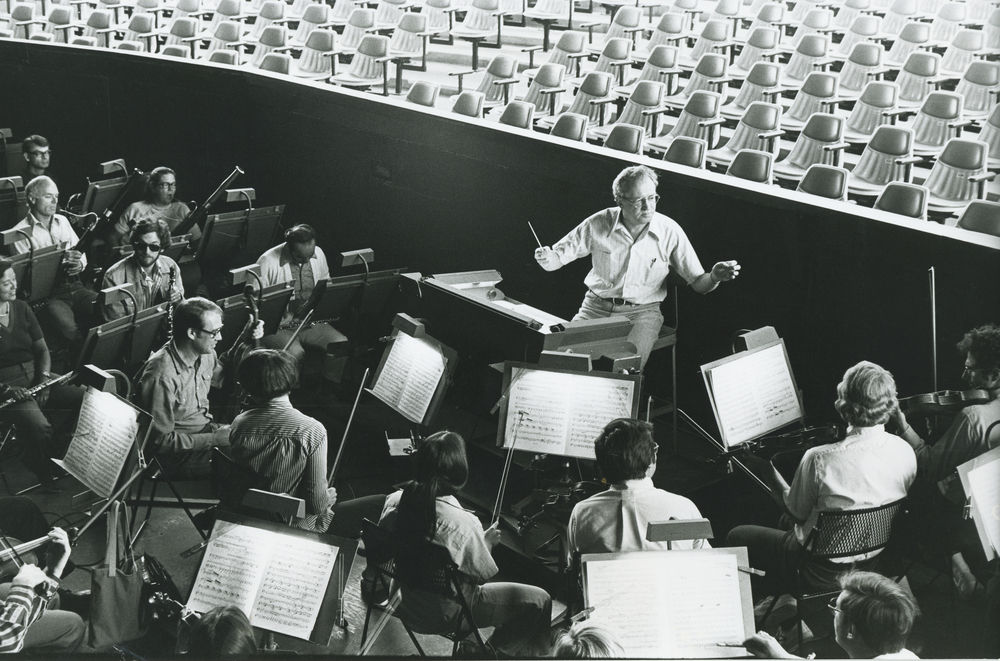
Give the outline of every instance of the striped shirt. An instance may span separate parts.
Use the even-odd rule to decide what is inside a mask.
[[[22,585],[11,586],[8,596],[0,611],[0,653],[9,653],[21,651],[29,627],[41,617],[47,604],[47,599],[35,593],[32,588]]]
[[[305,499],[307,515],[324,514],[330,505],[327,489],[327,433],[322,423],[294,409],[286,396],[275,398],[263,405],[243,412],[233,421],[230,432],[231,453],[236,463],[253,471],[259,478],[259,488],[276,493],[284,493]]]

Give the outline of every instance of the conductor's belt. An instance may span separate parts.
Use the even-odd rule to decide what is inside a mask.
[[[603,297],[590,290],[590,293],[597,298],[616,306],[636,306],[645,305],[647,304],[633,301],[620,297]]]

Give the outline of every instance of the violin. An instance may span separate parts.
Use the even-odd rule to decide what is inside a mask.
[[[9,536],[4,538],[5,542],[0,549],[0,576],[5,581],[16,574],[22,564],[40,564],[37,554],[26,555],[50,542],[51,538],[47,535],[28,542],[24,542]]]
[[[990,393],[983,389],[969,389],[967,390],[942,390],[935,392],[919,394],[899,399],[900,409],[907,414],[922,414],[928,416],[957,411],[967,406],[986,403],[991,401]]]

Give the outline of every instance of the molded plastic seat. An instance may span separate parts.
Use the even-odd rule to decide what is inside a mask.
[[[407,7],[411,4],[409,0],[379,0],[376,9],[376,14],[375,19],[376,25],[376,29],[383,30],[391,29],[395,27],[406,11]]]
[[[906,24],[902,29],[899,35],[893,42],[892,46],[886,54],[885,63],[891,66],[899,66],[906,61],[910,55],[930,42],[930,26],[925,23],[915,21]]]
[[[110,46],[110,34],[113,30],[113,24],[112,15],[110,11],[103,9],[94,9],[90,14],[84,27],[81,32],[81,36],[86,37],[92,37],[96,39],[98,43],[106,47]],[[195,36],[197,29],[197,25],[195,28],[189,36]],[[172,34],[168,36],[167,43],[180,43],[169,41]]]
[[[692,72],[685,86],[678,92],[664,100],[664,104],[677,108],[683,107],[688,97],[693,93],[700,90],[708,90],[727,95],[728,87],[728,79],[726,74],[728,65],[727,57],[718,53],[705,53],[701,58],[697,66]]]
[[[909,55],[895,82],[899,88],[899,105],[904,108],[920,106],[934,87],[934,81],[938,75],[941,59],[938,54],[924,51],[915,51]]]
[[[516,76],[517,68],[517,61],[513,56],[501,54],[494,57],[487,67],[483,77],[477,86],[476,90],[484,94],[484,103],[486,108],[491,108],[503,103],[503,86],[494,84],[495,81],[511,79]]]
[[[168,46],[164,46],[160,51],[161,55],[186,59],[190,57],[190,52],[187,47],[179,45],[170,45]]]
[[[499,123],[523,129],[531,129],[535,110],[535,104],[524,101],[511,101],[504,109],[499,118]]]
[[[153,15],[149,14],[137,14],[133,14],[124,32],[123,40],[128,41],[135,41],[143,43],[147,51],[153,51],[152,43],[156,36],[156,32]]]
[[[881,31],[881,18],[874,15],[865,14],[857,17],[846,32],[840,43],[833,51],[833,56],[839,58],[847,57],[859,43],[870,43],[873,39],[877,39]]]
[[[928,191],[926,187],[910,183],[900,182],[890,182],[875,201],[874,208],[884,211],[917,219],[926,220],[927,216],[927,205]]]
[[[645,61],[655,48],[661,46],[668,46],[677,47],[688,34],[685,26],[687,18],[682,14],[669,11],[661,16],[648,41],[642,49],[636,48],[635,59],[639,61]]]
[[[435,84],[425,81],[416,81],[409,89],[406,96],[406,101],[419,105],[432,108],[435,106],[439,93],[439,86]]]
[[[71,7],[62,5],[54,5],[50,10],[45,25],[45,31],[53,35],[53,41],[57,43],[68,43],[68,33],[74,27],[73,20],[73,15]],[[150,31],[152,28],[152,20],[149,21]]]
[[[898,87],[893,83],[881,81],[872,81],[866,85],[845,123],[844,140],[853,144],[863,144],[869,141],[870,137],[877,127],[890,121],[886,113],[895,109],[898,97]]]
[[[389,38],[381,35],[368,34],[363,38],[347,72],[335,75],[329,79],[332,83],[346,87],[367,89],[382,84],[384,94],[387,94],[387,65],[384,59],[387,55],[388,51]]]
[[[871,0],[847,0],[841,4],[834,20],[834,28],[847,29],[858,16],[862,15],[862,12],[870,10],[872,5]]]
[[[288,75],[292,67],[292,57],[286,53],[278,53],[270,52],[263,57],[258,68],[264,71]]]
[[[988,19],[983,28],[985,39],[985,47],[992,49],[1000,49],[1000,7],[996,7],[990,13]]]
[[[792,40],[790,44],[791,48],[795,48],[804,36],[811,34],[821,34],[832,29],[833,14],[829,9],[821,8],[811,9],[805,13],[801,21],[797,26]]]
[[[643,150],[644,131],[641,127],[628,124],[615,124],[608,135],[604,142],[605,147],[634,154],[641,154]]]
[[[893,36],[898,35],[906,23],[919,17],[917,4],[916,0],[895,0],[885,15],[883,22],[883,31],[886,35]]]
[[[959,136],[954,134],[960,130],[952,127],[962,119],[963,97],[957,93],[937,91],[930,93],[913,120],[899,125],[912,129],[914,133],[914,154],[918,156],[932,156],[941,151],[948,139]]]
[[[694,168],[703,169],[705,166],[705,157],[707,149],[706,141],[698,138],[686,137],[682,136],[674,139],[663,156],[663,160],[669,162]]]
[[[72,45],[92,47],[99,47],[98,41],[96,37],[80,36],[72,39],[71,43]],[[165,47],[163,54],[168,54]],[[166,47],[169,48],[177,48],[175,47]],[[186,57],[186,49],[184,55]]]
[[[208,53],[208,61],[213,63],[229,65],[233,66],[238,65],[238,54],[236,51],[227,49],[213,50]]]
[[[757,11],[757,13],[749,28],[750,34],[760,27],[768,27],[770,28],[782,26],[786,23],[786,12],[787,8],[784,2],[768,2],[761,5]]]
[[[908,129],[896,126],[882,125],[875,130],[869,143],[865,148],[857,164],[852,171],[848,183],[848,189],[851,195],[877,197],[888,182],[906,179],[906,165],[901,160],[912,158],[913,133]]]
[[[740,117],[748,106],[757,101],[774,102],[781,88],[778,84],[780,79],[780,65],[770,62],[762,61],[755,64],[746,77],[737,94],[732,101],[721,108],[721,114],[725,117],[732,119]]]
[[[612,73],[619,85],[623,85],[626,81],[624,77],[626,70],[630,70],[631,64],[632,44],[631,40],[624,38],[610,38],[605,41],[597,61],[592,71]],[[581,78],[570,81],[575,85],[583,82]]]
[[[208,53],[219,50],[225,50],[234,47],[241,47],[241,27],[239,23],[232,21],[222,21],[215,29],[207,50]]]
[[[776,28],[768,27],[759,27],[751,32],[739,55],[729,70],[730,75],[735,78],[747,76],[754,66],[762,61],[768,53],[772,53],[779,46],[780,38],[779,32]]]
[[[964,229],[989,234],[1000,237],[1000,203],[981,200],[976,200],[969,204],[956,225]]]
[[[831,112],[837,99],[838,89],[838,78],[834,73],[815,71],[808,75],[784,115],[782,121],[782,125],[784,129],[793,131],[800,130],[811,115],[817,112]]]
[[[772,166],[773,156],[769,153],[751,149],[741,149],[734,157],[726,172],[727,175],[759,183],[770,184],[772,180]]]
[[[729,140],[721,147],[709,151],[706,155],[707,161],[717,166],[725,166],[733,162],[739,152],[743,150],[754,150],[776,155],[778,151],[778,144],[776,132],[780,126],[781,107],[776,104],[756,102],[748,107]],[[770,182],[770,165],[769,170],[768,182]]]
[[[840,166],[840,150],[828,149],[830,147],[841,144],[843,134],[844,122],[842,117],[827,113],[815,113],[809,118],[786,157],[775,164],[774,173],[777,178],[790,181],[800,181],[810,166],[817,164]]]
[[[547,22],[551,23],[563,19],[569,19],[570,13],[570,9],[569,0],[538,0],[534,7],[525,11],[524,16],[538,22],[544,23]]]
[[[931,40],[938,42],[950,42],[961,28],[967,16],[966,6],[964,2],[948,2],[941,5],[931,24]]]
[[[796,190],[818,196],[831,199],[845,201],[847,192],[848,171],[844,168],[821,164],[813,164],[807,170],[798,185]]]
[[[943,74],[951,75],[957,78],[961,76],[968,66],[985,47],[984,32],[980,30],[963,29],[957,32],[951,43],[945,51],[942,57],[941,68]]]
[[[636,86],[621,112],[614,121],[615,124],[629,124],[641,127],[646,135],[653,133],[652,127],[657,115],[647,115],[646,111],[651,111],[661,107],[664,95],[664,87],[662,83],[650,81],[641,81]],[[605,125],[590,129],[591,138],[602,139],[608,135],[613,126]]]
[[[342,32],[339,40],[339,47],[341,51],[351,53],[358,49],[363,40],[375,26],[375,13],[373,9],[365,8],[357,8],[352,11]]]
[[[400,18],[390,39],[390,56],[395,57],[420,58],[420,68],[426,68],[426,42],[427,18],[425,14],[413,12],[405,12]]]
[[[219,24],[225,21],[233,21],[240,22],[245,18],[240,0],[220,0],[216,7],[209,26],[209,31],[213,31]]]
[[[598,122],[601,112],[601,105],[591,102],[608,98],[612,92],[613,78],[609,72],[589,72],[585,77],[572,101],[565,112],[572,114],[578,114],[587,117],[590,125]],[[547,116],[539,119],[535,124],[540,128],[550,128],[557,121],[557,117]]]
[[[298,77],[317,79],[325,78],[332,69],[331,59],[336,58],[335,41],[336,33],[331,30],[317,29],[310,32],[292,71],[292,74]]]
[[[304,8],[303,12],[299,20],[298,26],[291,38],[291,42],[300,44],[305,42],[311,32],[327,22],[329,19],[330,8],[328,4],[313,2]]]
[[[989,156],[987,166],[989,170],[1000,170],[1000,105],[994,106],[987,120],[982,126],[979,136],[979,139],[986,143],[989,149]]]
[[[559,64],[565,67],[567,71],[573,70],[575,66],[572,56],[582,54],[586,47],[586,36],[583,32],[571,31],[565,31],[560,36],[554,47],[549,52],[548,63]],[[537,71],[537,67],[526,69],[523,73],[528,79],[533,78]]]
[[[540,68],[531,83],[522,101],[531,104],[539,113],[550,113],[551,109],[557,109],[561,107],[561,96],[563,89],[563,80],[565,73],[565,68],[561,65],[547,63]]]
[[[18,36],[18,30],[23,28],[25,38],[29,37],[34,26],[40,22],[35,13],[36,4],[33,2],[29,3],[18,3],[13,5],[10,9],[7,26],[15,38]]]
[[[996,103],[996,94],[1000,89],[1000,63],[994,61],[974,60],[970,64],[962,78],[958,83],[954,91],[963,98],[963,113],[966,118],[984,118]]]
[[[470,90],[466,90],[456,96],[455,101],[452,107],[452,112],[470,117],[483,118],[484,96],[482,92]]]
[[[359,8],[352,0],[335,0],[329,13],[328,21],[335,26],[342,26],[347,24],[352,13]],[[374,10],[372,10],[372,21],[374,22]]]
[[[580,114],[568,112],[563,112],[556,120],[551,129],[551,135],[577,141],[584,141],[586,137],[588,122],[587,116]]]
[[[633,31],[640,27],[642,12],[640,8],[633,6],[622,6],[614,15],[602,40],[594,40],[586,49],[593,54],[597,54],[602,51],[604,43],[608,40],[618,38],[624,38],[634,43]]]
[[[637,80],[628,85],[622,86],[615,89],[616,94],[627,97],[634,89],[636,83],[643,80],[666,83],[669,90],[676,77],[676,62],[679,50],[674,46],[659,45],[652,49],[648,55]]]
[[[719,112],[721,101],[720,95],[714,92],[700,91],[692,94],[676,122],[665,134],[647,141],[646,148],[655,153],[661,153],[667,150],[674,139],[681,136],[699,138],[705,140],[708,147],[715,147],[718,137],[714,127],[714,121],[720,117]]]
[[[499,23],[497,16],[499,9],[499,0],[473,0],[473,4],[469,7],[463,20],[450,31],[453,36],[468,40],[484,39],[494,35],[498,37]]]
[[[929,189],[928,211],[934,213],[956,213],[970,202],[985,197],[986,169],[988,146],[983,141],[958,138],[952,138],[946,144],[943,150],[935,162],[924,184]]]
[[[840,73],[840,95],[844,98],[857,98],[866,84],[872,79],[872,75],[881,68],[884,50],[881,44],[866,42],[855,44]]]
[[[686,54],[682,53],[677,65],[685,69],[694,69],[704,54],[715,52],[715,48],[729,42],[729,26],[727,22],[719,19],[714,19],[706,22],[694,46]]]
[[[278,21],[282,21],[285,16],[285,8],[287,5],[282,0],[265,0],[261,6],[259,13],[256,17],[251,33],[253,39],[260,39],[264,30],[268,27],[273,25]]]
[[[797,88],[804,83],[805,79],[814,69],[815,64],[826,58],[829,46],[829,39],[823,34],[810,34],[803,37],[783,69],[781,85],[788,88]]]
[[[254,67],[261,67],[265,57],[276,49],[285,47],[287,40],[287,29],[282,25],[271,25],[264,29],[251,57],[250,65]]]

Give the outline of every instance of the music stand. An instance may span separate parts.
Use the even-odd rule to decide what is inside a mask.
[[[25,164],[22,154],[22,146],[21,142],[10,142],[9,139],[12,138],[12,131],[8,128],[0,128],[0,145],[4,152],[4,162],[5,168],[3,173],[7,176],[13,176],[19,174],[24,170]]]
[[[162,305],[139,311],[135,316],[134,326],[131,315],[110,321],[95,327],[89,331],[80,354],[78,364],[92,363],[107,366],[117,365],[128,374],[133,374],[148,358],[162,338],[162,328],[167,315],[166,306]]]
[[[293,293],[294,289],[290,283],[282,283],[265,288],[259,295],[259,317],[264,323],[264,335],[274,334],[277,330],[283,314]],[[222,318],[224,330],[222,339],[217,348],[218,353],[223,353],[232,346],[249,317],[243,294],[236,294],[216,301],[223,311]]]
[[[314,309],[313,320],[350,320],[344,326],[352,329],[351,339],[359,343],[362,337],[372,337],[390,321],[383,318],[395,312],[388,305],[391,297],[397,292],[398,277],[404,269],[390,269],[361,274],[334,277],[325,281],[323,293]]]
[[[65,250],[56,245],[52,245],[9,257],[20,285],[20,290],[26,294],[26,300],[30,303],[39,302],[50,297],[58,279]]]
[[[0,177],[0,227],[11,227],[27,215],[26,198],[22,177],[18,176]]]
[[[195,259],[205,267],[216,267],[244,263],[248,260],[254,260],[273,245],[274,238],[279,228],[284,209],[284,204],[266,207],[215,214],[207,216]]]

